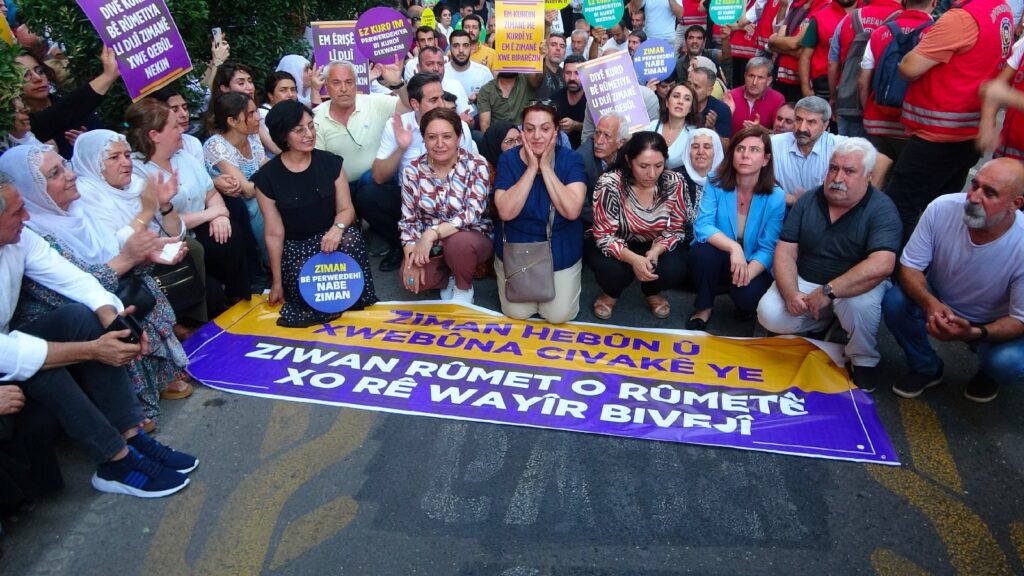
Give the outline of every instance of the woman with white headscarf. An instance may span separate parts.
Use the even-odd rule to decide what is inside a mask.
[[[306,106],[315,107],[321,103],[320,89],[323,83],[320,79],[320,69],[314,69],[309,60],[300,55],[290,54],[282,57],[275,71],[284,71],[290,73],[295,81],[298,100]]]
[[[89,206],[79,200],[78,179],[69,162],[62,159],[50,146],[18,146],[0,157],[0,170],[11,175],[31,217],[27,225],[46,239],[55,250],[72,263],[95,276],[109,291],[116,292],[121,278],[133,278],[155,297],[155,306],[145,317],[136,316],[144,328],[149,350],[142,358],[129,364],[127,368],[146,417],[155,422],[159,415],[159,400],[163,391],[169,390],[177,397],[191,393],[191,387],[184,372],[188,361],[183,349],[173,334],[174,314],[154,280],[146,274],[149,262],[155,261],[162,247],[178,238],[162,238],[141,226],[120,245],[118,238],[94,216],[100,211],[114,211],[112,199],[98,208]],[[64,297],[26,278],[11,324],[13,328],[26,324],[46,313],[70,302]],[[171,185],[155,178],[146,182],[144,196],[167,198],[174,194]],[[114,162],[104,161],[102,153],[92,160],[115,166]],[[100,174],[117,171],[100,169]],[[104,146],[95,146],[102,151]]]
[[[713,130],[706,128],[698,128],[689,134],[683,158],[683,166],[675,170],[682,175],[686,183],[685,190],[684,206],[686,213],[686,244],[689,245],[693,239],[693,225],[698,215],[706,179],[718,166],[724,158],[724,152],[719,136]]]

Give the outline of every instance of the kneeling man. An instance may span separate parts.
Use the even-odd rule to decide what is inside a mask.
[[[852,379],[857,386],[869,392],[875,389],[875,370],[880,358],[876,345],[877,330],[881,319],[881,302],[890,284],[888,277],[893,271],[902,236],[902,229],[898,212],[890,199],[870,184],[870,178],[877,156],[875,148],[864,138],[851,138],[836,146],[828,166],[825,184],[798,200],[787,217],[776,248],[773,269],[775,282],[758,304],[758,319],[768,331],[785,334],[822,330],[836,317],[850,336],[844,351],[852,367]]]

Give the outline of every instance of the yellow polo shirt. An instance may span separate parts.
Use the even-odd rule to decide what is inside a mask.
[[[481,43],[476,51],[472,52],[470,56],[470,60],[488,67],[492,72],[494,72],[493,68],[496,63],[496,51],[488,46]]]
[[[358,180],[371,167],[380,145],[381,136],[387,123],[395,112],[398,101],[398,97],[382,94],[356,95],[355,107],[346,126],[335,120],[330,114],[330,102],[324,102],[314,110],[314,122],[317,129],[316,148],[340,155],[344,160],[343,167],[350,182]]]

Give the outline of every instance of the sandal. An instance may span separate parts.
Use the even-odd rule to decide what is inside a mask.
[[[161,399],[168,400],[175,400],[187,398],[193,394],[194,388],[190,381],[190,376],[183,375],[169,383],[165,390],[160,393]]]
[[[593,307],[593,313],[596,318],[603,320],[608,320],[611,316],[616,303],[616,299],[612,298],[603,292],[595,301]]]
[[[669,317],[671,313],[671,308],[667,299],[660,294],[659,294],[646,297],[646,301],[653,315],[659,319],[665,319]]]
[[[148,434],[152,434],[157,428],[157,424],[155,420],[149,418],[145,418],[142,423],[141,427],[144,433]]]

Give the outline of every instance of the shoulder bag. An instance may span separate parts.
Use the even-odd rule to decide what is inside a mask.
[[[503,256],[502,260],[505,276],[505,297],[508,302],[518,303],[535,302],[548,302],[554,299],[555,293],[553,263],[551,240],[555,209],[552,204],[547,222],[545,242],[508,242],[505,233],[507,222],[502,227]]]

